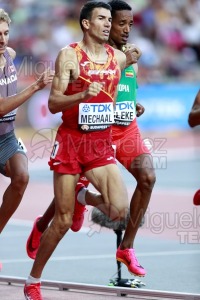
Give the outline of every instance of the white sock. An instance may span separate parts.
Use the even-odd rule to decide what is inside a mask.
[[[87,205],[85,198],[86,193],[87,191],[87,187],[86,189],[85,187],[81,189],[78,194],[77,197],[78,202],[82,204],[83,205]]]
[[[33,284],[40,283],[40,278],[35,278],[30,275],[29,275],[27,280],[26,281],[27,286],[28,285]]]

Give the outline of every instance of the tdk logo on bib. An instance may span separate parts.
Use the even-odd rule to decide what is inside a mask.
[[[114,115],[115,123],[116,125],[125,126],[129,126],[131,122],[135,119],[136,115],[135,110],[135,106],[134,102],[130,101],[123,101],[125,102],[120,102],[116,103]]]
[[[109,103],[104,103],[106,104],[93,104],[87,105],[89,104],[84,104],[84,106],[82,108],[82,112],[85,113],[94,113],[113,112],[113,104]]]
[[[81,130],[87,131],[104,130],[110,126],[114,123],[114,118],[113,103],[84,103],[80,103],[79,106],[79,121],[78,123]]]
[[[134,111],[135,109],[134,103],[132,102],[120,102],[122,103],[118,102],[120,103],[116,103],[116,110],[121,110],[119,111],[126,110],[130,110]]]
[[[83,112],[90,112],[90,108],[89,105],[84,105],[82,109]]]

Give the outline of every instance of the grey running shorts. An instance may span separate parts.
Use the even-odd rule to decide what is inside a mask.
[[[14,154],[19,153],[26,155],[22,148],[19,145],[14,132],[12,129],[12,131],[3,135],[0,135],[0,173],[4,175],[5,175],[5,167],[6,163]]]

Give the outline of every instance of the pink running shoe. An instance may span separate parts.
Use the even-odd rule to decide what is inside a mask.
[[[121,250],[120,247],[117,249],[116,256],[117,261],[119,261],[123,263],[127,266],[129,272],[134,275],[142,277],[146,275],[146,271],[145,270],[139,263],[135,255],[135,253],[134,249],[127,249]]]
[[[77,183],[75,191],[75,205],[73,218],[72,222],[73,221],[71,228],[72,231],[76,232],[80,230],[83,224],[84,220],[84,213],[88,210],[85,207],[85,205],[80,204],[77,199],[77,196],[80,190],[85,187],[85,185],[81,183]]]
[[[29,300],[43,300],[43,297],[42,297],[40,289],[41,285],[42,284],[39,283],[35,284],[31,284],[29,285],[25,284],[24,289],[24,294],[26,299]]]
[[[0,263],[0,271],[2,270],[2,266],[3,268],[1,261]]]
[[[41,217],[42,216],[38,216],[34,222],[32,230],[28,238],[26,245],[26,250],[28,255],[31,259],[35,259],[36,257],[37,252],[40,244],[40,239],[42,235],[42,232],[38,231],[36,224],[37,222]]]

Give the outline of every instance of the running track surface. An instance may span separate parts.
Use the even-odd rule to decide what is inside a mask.
[[[145,137],[150,137],[156,151],[151,153],[155,157],[157,181],[147,213],[145,223],[138,233],[135,245],[139,260],[147,269],[148,273],[144,281],[147,289],[187,292],[200,294],[199,278],[200,274],[200,235],[199,231],[200,223],[200,207],[192,206],[192,198],[194,193],[200,186],[199,178],[200,162],[199,152],[200,144],[198,132],[189,132],[182,134],[178,132],[162,134],[146,133]],[[43,213],[53,197],[52,175],[47,164],[53,138],[52,133],[44,134],[26,133],[19,131],[18,135],[22,138],[28,150],[30,177],[30,182],[21,205],[1,236],[0,241],[0,257],[4,267],[1,273],[2,276],[13,276],[26,277],[30,271],[32,261],[27,258],[25,250],[25,243],[35,217]],[[91,222],[91,208],[89,208],[85,219],[83,231],[76,234],[70,232],[61,242],[47,266],[44,273],[43,279],[77,282],[106,285],[110,278],[116,278],[115,252],[116,242],[115,234],[110,230],[98,226]],[[120,165],[130,198],[136,183],[127,172]],[[0,183],[1,196],[8,183],[8,179],[1,176]],[[122,277],[131,278],[125,267],[122,267]],[[50,291],[45,291],[45,299],[51,299]],[[10,291],[10,287],[4,287],[4,295]],[[61,292],[56,291],[60,295],[59,299],[62,299]],[[10,297],[5,299],[19,299]],[[57,299],[55,294],[52,299]],[[161,139],[164,144],[161,147]],[[158,150],[158,142],[161,148]]]

